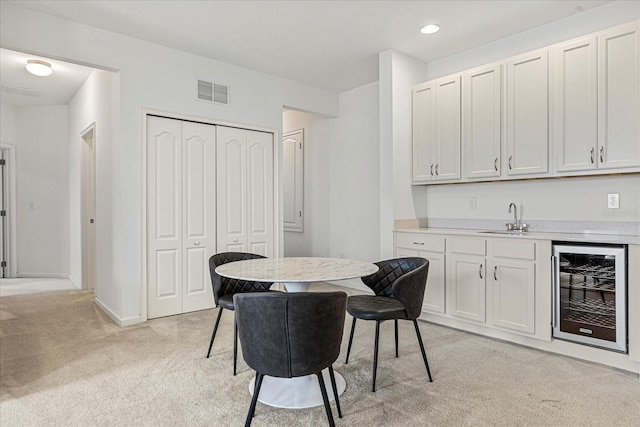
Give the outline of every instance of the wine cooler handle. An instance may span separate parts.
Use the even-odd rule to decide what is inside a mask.
[[[557,311],[556,302],[556,286],[560,286],[556,282],[556,266],[557,260],[556,256],[551,256],[552,266],[552,288],[551,286],[552,292],[552,328],[556,329],[557,320],[556,315]]]

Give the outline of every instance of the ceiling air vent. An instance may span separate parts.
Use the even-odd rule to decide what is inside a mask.
[[[6,86],[2,85],[2,92],[19,95],[33,97],[39,97],[40,95],[40,91],[35,90],[26,88]]]
[[[226,85],[202,80],[198,80],[197,89],[197,100],[208,102],[225,105],[229,105],[229,87]]]

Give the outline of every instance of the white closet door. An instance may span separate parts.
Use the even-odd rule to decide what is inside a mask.
[[[218,252],[224,252],[235,251],[244,252],[248,251],[247,211],[247,131],[242,129],[220,126],[216,128],[217,136],[217,196],[218,205],[217,224],[217,246]]]
[[[248,233],[247,237],[249,252],[271,257],[273,256],[274,225],[273,164],[273,134],[255,131],[247,131],[248,200]]]
[[[182,164],[183,168],[182,197],[183,222],[182,227],[184,252],[183,253],[182,302],[182,312],[190,312],[214,307],[214,303],[208,264],[209,257],[216,253],[216,239],[215,136],[215,126],[189,122],[182,122]]]
[[[147,242],[148,318],[152,318],[182,313],[182,297],[181,284],[183,273],[182,238],[182,126],[180,121],[149,116],[147,120]]]

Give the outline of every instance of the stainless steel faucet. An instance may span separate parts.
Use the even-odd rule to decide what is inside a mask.
[[[528,229],[528,225],[523,223],[518,219],[517,212],[517,206],[513,202],[509,204],[508,213],[511,213],[513,208],[514,219],[514,223],[508,223],[506,224],[507,228],[507,230],[514,231],[526,232]]]

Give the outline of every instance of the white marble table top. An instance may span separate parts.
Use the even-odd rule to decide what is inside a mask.
[[[344,259],[309,257],[286,257],[284,258],[263,258],[231,262],[217,267],[215,271],[221,276],[244,280],[285,283],[289,282],[300,283],[305,283],[349,279],[365,276],[375,273],[379,268],[373,263]]]

